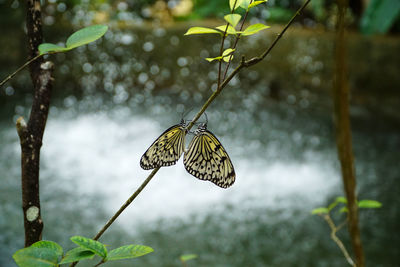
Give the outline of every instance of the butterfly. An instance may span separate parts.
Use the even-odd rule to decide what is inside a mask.
[[[194,133],[195,135],[190,144],[187,151],[185,151],[184,158],[184,165],[186,170],[195,177],[201,180],[208,180],[220,187],[226,188],[232,185],[235,180],[235,173],[234,168],[229,156],[220,142],[211,132],[207,130],[207,123],[202,123]]]
[[[180,123],[172,126],[163,132],[152,144],[143,155],[140,161],[140,165],[143,169],[147,170],[152,169],[159,167],[175,165],[178,160],[182,154],[184,150],[184,144],[185,136],[187,132],[186,126],[186,122],[182,119]]]

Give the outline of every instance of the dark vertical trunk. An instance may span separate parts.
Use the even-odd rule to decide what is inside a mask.
[[[347,58],[347,52],[345,38],[345,29],[346,25],[345,18],[347,6],[347,0],[338,0],[338,14],[337,31],[335,53],[336,62],[335,67],[334,86],[334,96],[335,118],[338,154],[341,166],[343,183],[346,196],[348,202],[349,216],[349,231],[355,256],[356,266],[361,267],[365,266],[363,251],[358,223],[358,211],[356,193],[356,182],[354,160],[352,148],[352,141],[349,108],[349,90],[347,76],[348,73],[346,60]]]
[[[21,148],[22,188],[22,206],[24,214],[25,246],[29,246],[41,239],[43,227],[43,222],[41,218],[39,190],[39,178],[40,150],[48,113],[51,93],[53,64],[50,62],[43,63],[43,59],[39,58],[30,65],[30,73],[34,90],[34,97],[29,120],[27,125],[22,117],[17,120],[17,129],[20,139]],[[27,18],[26,23],[27,29],[29,57],[32,58],[38,54],[38,45],[42,42],[41,15],[40,0],[27,0]]]

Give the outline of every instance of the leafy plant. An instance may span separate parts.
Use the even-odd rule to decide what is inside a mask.
[[[150,247],[141,245],[127,245],[108,251],[105,245],[98,241],[80,236],[73,236],[70,240],[79,246],[69,251],[63,256],[63,248],[56,243],[51,241],[40,241],[35,243],[29,247],[21,249],[14,253],[13,257],[18,266],[23,267],[47,267],[58,266],[61,264],[76,262],[82,260],[93,259],[95,255],[99,256],[101,260],[96,266],[106,262],[124,259],[130,259],[139,257],[155,251]]]
[[[311,210],[311,214],[320,216],[326,221],[329,226],[331,230],[331,236],[332,240],[336,243],[341,250],[347,261],[350,265],[355,266],[354,262],[341,240],[337,237],[336,233],[347,223],[347,218],[337,226],[334,222],[330,215],[331,211],[339,205],[341,207],[339,210],[340,213],[348,213],[347,203],[347,199],[344,197],[337,197],[334,202],[333,202],[326,207],[321,207]],[[381,203],[375,200],[362,200],[357,202],[358,208],[379,208],[383,205]]]

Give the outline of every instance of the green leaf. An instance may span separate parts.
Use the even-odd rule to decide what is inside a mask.
[[[103,25],[93,25],[79,30],[71,35],[70,36],[67,40],[66,42],[66,46],[68,49],[72,49],[89,43],[94,41],[100,38],[107,32],[108,28],[107,26]]]
[[[262,0],[260,1],[254,1],[247,7],[250,9],[260,4],[267,2],[269,0]]]
[[[134,258],[139,257],[145,255],[154,251],[153,248],[147,246],[139,245],[127,245],[115,249],[110,251],[106,259],[107,260],[118,260],[123,259]]]
[[[342,207],[339,211],[341,213],[347,213],[348,212],[348,208],[345,206],[346,207]]]
[[[271,27],[260,23],[258,23],[256,24],[251,25],[244,30],[242,34],[243,35],[245,36],[252,35],[260,31]]]
[[[62,52],[70,50],[70,49],[57,45],[50,43],[41,43],[38,48],[41,55],[44,54],[49,53],[53,53]]]
[[[198,255],[196,254],[184,254],[186,255],[181,255],[180,258],[180,260],[184,262],[194,259],[198,258]]]
[[[368,5],[362,16],[360,26],[362,33],[367,34],[383,34],[388,32],[392,26],[398,20],[400,13],[400,1],[396,0],[371,0]]]
[[[72,238],[71,236],[71,241],[83,248],[87,250],[91,251],[96,254],[104,258],[107,256],[107,250],[105,246],[105,245],[100,242],[81,236],[73,236]]]
[[[311,213],[312,215],[317,214],[328,214],[329,212],[328,208],[322,207],[314,209],[311,211]]]
[[[63,252],[63,251],[62,247],[58,244],[52,241],[48,241],[44,240],[45,241],[39,241],[31,245],[31,247],[41,248],[50,249],[54,250],[57,255],[62,256]]]
[[[233,9],[237,9],[241,4],[243,1],[244,0],[229,0],[230,10],[232,11]],[[236,1],[236,5],[235,3]]]
[[[361,208],[379,208],[383,205],[379,202],[374,200],[362,200],[358,202],[358,207]]]
[[[335,207],[337,206],[339,202],[335,201],[328,206],[328,210],[330,211]]]
[[[229,48],[225,50],[224,51],[222,55],[222,59],[226,62],[229,62],[230,58],[230,56],[233,52],[234,54],[235,49]],[[233,59],[233,55],[232,58],[230,59]]]
[[[335,201],[339,203],[342,203],[347,204],[347,199],[346,198],[341,196],[342,197],[337,197]]]
[[[65,52],[80,46],[87,44],[96,40],[103,36],[107,31],[108,27],[104,25],[94,25],[82,29],[74,33],[68,38],[66,44],[66,48],[55,44],[49,43],[44,43],[40,44],[38,48],[41,55],[48,53],[52,53]]]
[[[60,264],[62,264],[69,263],[86,259],[91,259],[93,258],[95,254],[91,251],[81,247],[78,247],[68,251],[61,261]]]
[[[236,28],[234,28],[230,25],[229,24],[227,29],[228,30],[226,30],[227,25],[220,25],[222,26],[214,27],[217,29],[221,31],[223,32],[221,33],[225,32],[225,29],[227,33],[227,34],[231,34],[236,35],[238,33],[240,33],[234,29]]]
[[[188,29],[188,30],[184,35],[202,34],[216,33],[221,34],[223,34],[219,31],[211,28],[201,27],[192,27]]]
[[[224,16],[224,19],[229,23],[235,28],[239,21],[240,21],[241,17],[241,15],[237,14],[231,14]]]
[[[25,248],[19,250],[13,254],[13,257],[18,266],[23,267],[46,267],[57,266],[59,258],[62,256],[63,252],[62,248],[56,243],[51,241],[40,241],[33,244],[32,246]]]
[[[250,9],[249,8],[249,7],[251,0],[242,0],[240,4],[238,5],[241,7],[246,10]]]
[[[208,61],[211,62],[215,60],[221,60],[222,58],[222,56],[217,56],[219,57],[209,58],[204,58]]]

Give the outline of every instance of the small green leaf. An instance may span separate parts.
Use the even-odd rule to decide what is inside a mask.
[[[184,35],[202,34],[216,33],[221,34],[223,34],[219,31],[211,28],[201,27],[192,27],[188,29],[188,30]]]
[[[107,26],[103,25],[93,25],[79,30],[71,35],[70,36],[67,40],[66,42],[66,46],[68,49],[72,49],[89,43],[94,41],[100,38],[107,32],[108,28]]]
[[[110,251],[106,259],[107,260],[118,260],[139,257],[145,255],[154,251],[153,248],[147,246],[139,245],[127,245],[115,249]]]
[[[335,201],[328,206],[328,210],[330,211],[339,204],[337,203],[339,202]]]
[[[243,1],[244,0],[229,0],[230,10],[232,11],[233,9],[237,9],[241,4]],[[236,1],[236,5],[235,3]]]
[[[231,58],[230,56],[235,50],[236,49],[229,48],[225,50],[224,51],[222,55],[222,58],[225,62],[229,62],[230,59],[233,59],[233,54]]]
[[[241,15],[237,14],[231,14],[224,16],[224,19],[229,23],[235,28],[239,21],[240,21],[241,17]]]
[[[347,213],[348,212],[348,208],[347,207],[343,207],[338,211],[341,213]]]
[[[40,241],[33,244],[32,246],[25,248],[19,250],[13,254],[13,257],[18,266],[23,267],[48,267],[57,266],[59,258],[62,256],[63,251],[61,247],[57,243],[50,241]]]
[[[337,197],[336,200],[336,202],[341,203],[347,204],[347,199],[346,198],[341,196],[342,197]]]
[[[81,247],[77,247],[73,249],[68,251],[61,261],[60,264],[62,264],[69,263],[86,259],[91,259],[93,258],[95,254],[91,251]]]
[[[31,245],[31,247],[43,248],[50,249],[54,250],[57,255],[62,256],[63,252],[63,251],[62,247],[58,244],[52,241],[48,241],[44,240],[43,241],[39,241]]]
[[[379,202],[374,200],[362,200],[358,202],[358,207],[361,208],[379,208],[383,205]]]
[[[215,60],[221,60],[222,58],[222,56],[217,56],[219,57],[209,58],[204,58],[208,61],[211,62]]]
[[[240,4],[238,5],[241,7],[246,10],[250,9],[249,8],[249,7],[251,0],[242,0]]]
[[[198,258],[198,255],[196,254],[184,254],[186,255],[181,255],[180,258],[180,260],[184,262],[194,259]]]
[[[269,0],[263,0],[259,1],[255,1],[250,4],[248,8],[250,9],[260,4],[267,2]]]
[[[107,250],[105,246],[105,245],[100,242],[81,236],[73,236],[72,238],[71,236],[71,241],[83,248],[87,250],[91,251],[96,254],[104,258],[107,256]]]
[[[225,50],[224,50],[222,54],[223,57],[226,57],[233,53],[235,50],[236,49],[229,48]]]
[[[227,34],[231,34],[236,35],[238,32],[230,25],[229,24],[227,29],[226,26],[227,25],[220,25],[222,26],[214,27],[217,29],[221,31],[222,31],[222,33],[226,31]]]
[[[328,214],[329,212],[328,208],[322,207],[314,209],[311,211],[311,213],[312,215],[317,214]]]
[[[55,44],[49,43],[43,43],[39,45],[38,49],[41,55],[48,53],[54,53],[68,51],[69,49]]]
[[[256,24],[251,25],[244,30],[242,34],[244,36],[252,35],[260,31],[271,27],[260,23],[258,23]]]

